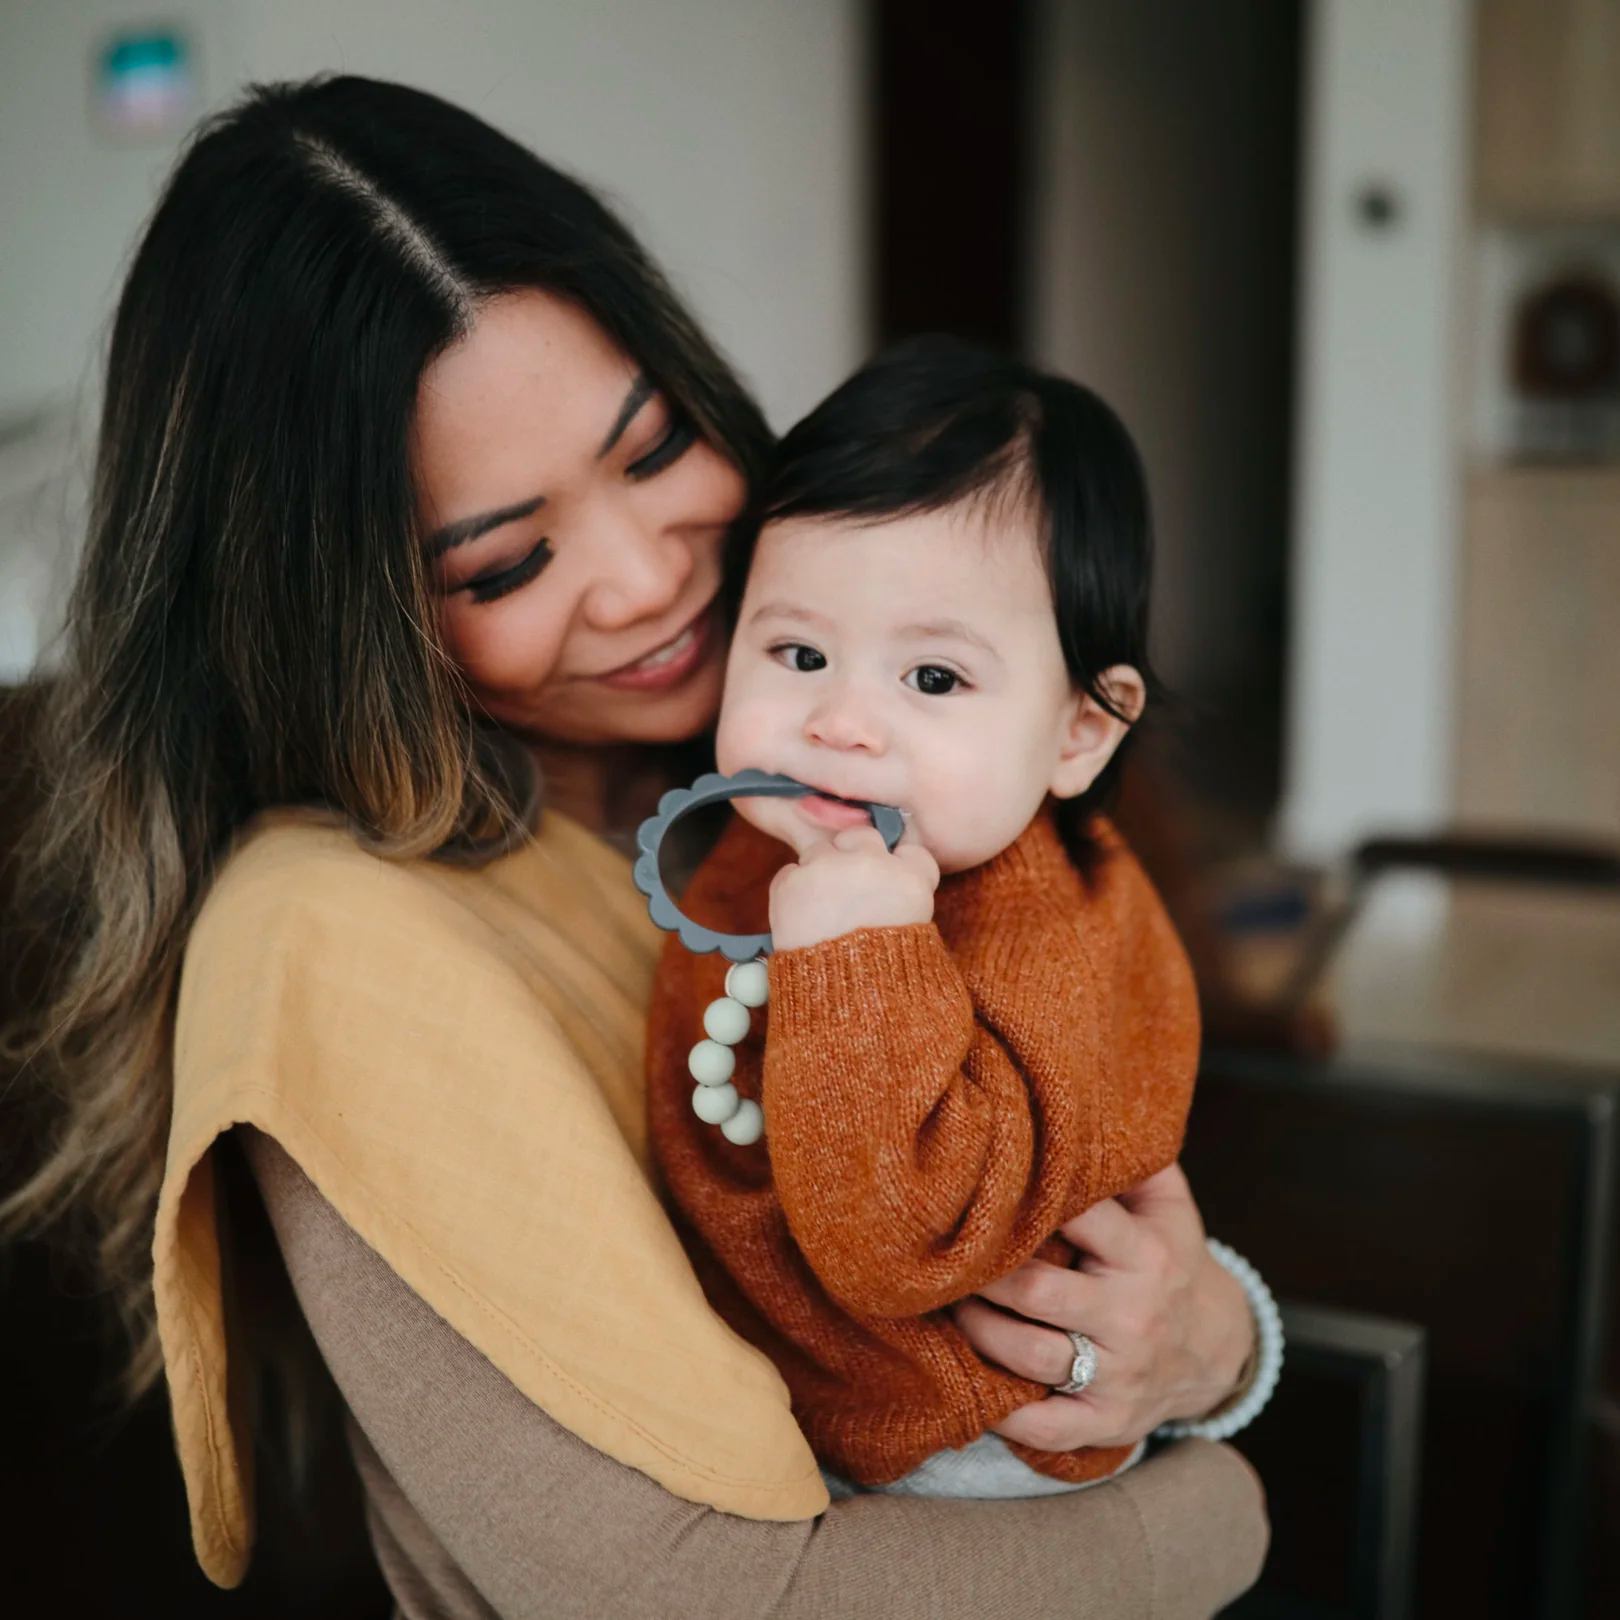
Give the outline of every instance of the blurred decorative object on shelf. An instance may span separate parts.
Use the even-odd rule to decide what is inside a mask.
[[[1472,439],[1484,461],[1600,465],[1620,461],[1620,224],[1517,223],[1483,224],[1476,237],[1474,319],[1475,380]]]
[[[1614,282],[1598,267],[1575,266],[1528,290],[1519,299],[1514,318],[1511,343],[1511,380],[1517,400],[1515,436],[1520,457],[1565,460],[1604,460],[1620,451],[1620,299]]]
[[[1620,386],[1620,311],[1614,289],[1601,274],[1575,270],[1528,294],[1521,303],[1515,330],[1514,379],[1516,387],[1526,396],[1577,401],[1612,392]]]
[[[99,48],[93,67],[93,108],[96,124],[105,135],[120,142],[138,142],[167,136],[183,128],[190,119],[196,98],[192,48],[185,34],[176,28],[148,28],[115,32]]]

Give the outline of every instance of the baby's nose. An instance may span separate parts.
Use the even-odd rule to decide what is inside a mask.
[[[812,740],[830,748],[881,753],[886,745],[883,729],[871,705],[861,701],[857,694],[845,690],[828,694],[811,712],[807,719],[806,734]]]

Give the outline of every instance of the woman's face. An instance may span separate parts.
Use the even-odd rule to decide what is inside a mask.
[[[422,378],[415,417],[413,455],[445,642],[481,708],[514,731],[538,740],[577,744],[674,741],[693,736],[713,721],[723,681],[725,650],[716,604],[724,533],[745,499],[744,479],[730,461],[695,435],[589,316],[546,292],[523,290],[484,304],[471,331],[430,365]]]

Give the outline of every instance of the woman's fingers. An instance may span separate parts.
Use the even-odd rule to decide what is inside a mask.
[[[1077,1397],[1051,1396],[1015,1410],[995,1426],[995,1431],[1006,1438],[1044,1451],[1065,1451],[1087,1446],[1108,1446],[1134,1442],[1135,1437],[1123,1432],[1114,1405],[1088,1393]]]
[[[1157,1217],[1189,1222],[1197,1228],[1200,1240],[1203,1236],[1202,1223],[1185,1174],[1178,1163],[1174,1163],[1118,1195],[1118,1203],[1132,1214],[1145,1217]]]
[[[1075,1352],[1066,1333],[1012,1316],[973,1296],[952,1307],[956,1324],[980,1355],[1017,1375],[1051,1386],[1067,1380]]]
[[[1081,1253],[1081,1264],[1091,1261],[1114,1269],[1133,1270],[1140,1262],[1144,1233],[1140,1220],[1115,1199],[1106,1199],[1092,1206],[1059,1228],[1061,1235]]]
[[[1031,1260],[1016,1271],[981,1288],[978,1295],[1005,1309],[1056,1328],[1096,1333],[1099,1308],[1102,1302],[1100,1287],[1094,1279],[1081,1272],[1039,1260]]]
[[[996,1428],[1007,1437],[1045,1450],[1133,1443],[1171,1417],[1192,1417],[1208,1412],[1231,1392],[1253,1339],[1253,1323],[1241,1288],[1205,1248],[1201,1219],[1180,1170],[1173,1167],[1066,1223],[1060,1233],[1081,1252],[1076,1270],[1034,1260],[955,1307],[957,1324],[981,1356],[1037,1383],[1054,1386],[1066,1380],[1074,1353],[1067,1332],[1086,1333],[1098,1349],[1098,1368],[1093,1384],[1081,1396],[1040,1399],[1016,1411]]]

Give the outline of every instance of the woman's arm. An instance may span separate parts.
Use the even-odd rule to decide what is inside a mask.
[[[1117,1198],[1098,1204],[1059,1230],[1083,1255],[1075,1270],[1033,1261],[954,1308],[957,1323],[982,1356],[1037,1382],[1056,1385],[1066,1379],[1074,1351],[1064,1329],[1087,1333],[1098,1347],[1098,1371],[1084,1396],[1052,1396],[1018,1410],[999,1427],[1006,1436],[1046,1451],[1133,1443],[1171,1419],[1204,1417],[1233,1398],[1246,1378],[1255,1346],[1255,1325],[1240,1284],[1209,1255],[1196,1205],[1180,1167],[1171,1167]]]
[[[371,1489],[384,1557],[409,1556],[417,1581],[436,1572],[505,1617],[728,1616],[797,1620],[839,1613],[884,1613],[898,1620],[949,1613],[1028,1617],[1205,1616],[1222,1606],[1255,1579],[1267,1540],[1263,1507],[1253,1475],[1234,1452],[1203,1442],[1184,1442],[1107,1486],[1070,1496],[996,1504],[868,1498],[839,1503],[818,1520],[781,1523],[747,1521],[673,1497],[644,1475],[608,1459],[551,1420],[413,1293],[349,1228],[273,1140],[248,1132],[248,1152],[299,1300],[330,1369],[395,1495]],[[656,1330],[649,1325],[648,1375],[656,1375]]]

